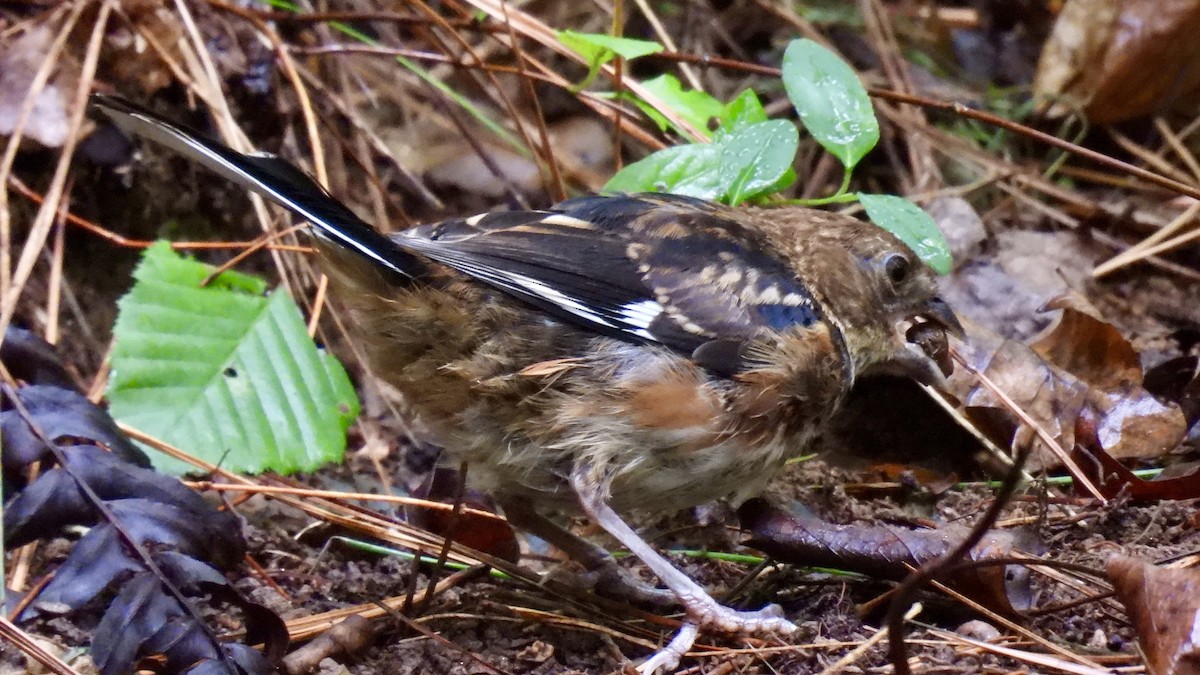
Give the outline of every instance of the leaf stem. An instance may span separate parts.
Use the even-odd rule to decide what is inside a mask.
[[[813,206],[835,203],[846,203],[856,201],[858,198],[857,194],[848,192],[849,187],[852,175],[853,169],[848,167],[844,171],[843,181],[836,192],[832,195],[825,197],[805,199],[794,199],[784,200],[780,203],[788,205]]]

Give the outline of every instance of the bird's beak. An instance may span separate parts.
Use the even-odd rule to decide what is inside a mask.
[[[897,328],[903,334],[904,342],[903,349],[883,368],[895,374],[909,377],[921,383],[937,388],[945,387],[945,378],[952,374],[953,368],[947,333],[963,338],[965,334],[963,327],[952,310],[942,298],[932,297],[903,320]]]
[[[961,339],[965,339],[965,332],[963,327],[952,310],[946,302],[938,297],[931,297],[924,305],[923,311],[917,314],[917,318],[923,318],[930,322],[941,326],[944,330]]]

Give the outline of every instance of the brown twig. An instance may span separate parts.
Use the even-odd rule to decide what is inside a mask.
[[[91,221],[81,217],[68,210],[62,210],[64,221],[79,227],[121,247],[140,249],[148,248],[158,242],[152,240],[141,240],[128,238]],[[218,242],[182,241],[170,242],[171,248],[175,250],[233,250],[259,246],[261,240],[235,242]],[[30,188],[15,176],[8,176],[8,184],[20,194],[36,204],[43,204],[45,197]],[[315,253],[312,247],[281,244],[274,244],[267,247],[274,250],[287,251],[309,254]]]
[[[915,592],[962,560],[982,539],[995,523],[1007,502],[1023,479],[1023,466],[1033,447],[1030,443],[1022,448],[988,508],[983,515],[973,526],[968,536],[949,552],[937,560],[922,566],[911,574],[896,588],[893,600],[889,608],[886,623],[889,630],[889,657],[896,675],[911,675],[904,636],[904,618]]]

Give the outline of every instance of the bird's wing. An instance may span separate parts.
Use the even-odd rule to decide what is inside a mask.
[[[763,330],[812,325],[821,319],[819,306],[784,260],[769,251],[764,242],[729,216],[727,208],[699,200],[665,195],[621,195],[575,198],[546,211],[488,213],[407,230],[396,237],[396,243],[570,321],[603,334],[631,341],[657,343],[693,355],[707,367],[732,373],[740,367],[738,346]]]

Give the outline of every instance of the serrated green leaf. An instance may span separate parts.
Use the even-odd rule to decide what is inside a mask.
[[[614,175],[602,189],[607,192],[666,192],[713,200],[718,199],[726,190],[718,175],[721,161],[721,146],[713,144],[688,144],[663,149],[625,167]]]
[[[756,93],[752,89],[747,89],[723,107],[720,116],[720,133],[733,133],[745,127],[761,122],[767,121],[768,117]]]
[[[719,182],[725,188],[724,201],[732,205],[736,205],[763,192],[777,183],[791,166],[798,146],[798,131],[793,123],[781,120],[761,122],[745,127],[729,136],[723,145],[718,173]]]
[[[643,87],[696,129],[706,133],[711,119],[720,117],[724,107],[722,103],[707,93],[699,90],[685,90],[678,79],[668,74],[664,74],[642,83]],[[681,129],[676,129],[680,134],[685,132]]]
[[[854,167],[879,141],[879,127],[869,97],[853,69],[831,51],[808,39],[799,39],[791,42],[785,52],[783,63],[783,80],[787,93],[800,115],[805,127],[824,148],[839,159],[847,169]]]
[[[598,61],[605,63],[612,59],[614,55],[630,60],[651,54],[660,52],[664,49],[663,45],[657,42],[593,33],[583,33],[570,30],[556,32],[557,39],[565,46],[579,54],[590,62]]]
[[[241,472],[310,470],[343,455],[346,429],[358,413],[359,403],[343,367],[330,355],[318,349],[307,335],[302,315],[284,292],[261,296],[262,282],[242,274],[224,273],[209,287],[198,286],[212,268],[177,256],[164,241],[148,249],[135,273],[136,285],[120,300],[108,394],[113,417],[227,469]],[[154,451],[150,452],[158,469],[181,473],[191,467]]]
[[[933,219],[921,208],[909,200],[893,195],[878,195],[858,193],[858,197],[871,221],[893,234],[912,249],[926,264],[939,274],[948,274],[952,267],[952,259],[948,243]]]

